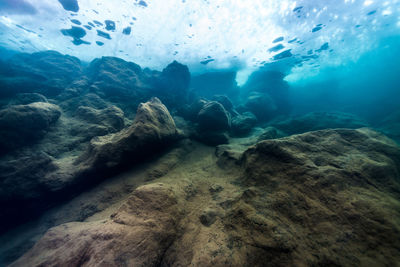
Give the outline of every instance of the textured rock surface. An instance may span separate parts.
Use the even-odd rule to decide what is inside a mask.
[[[197,123],[198,121],[200,131],[206,131],[217,132],[229,130],[231,125],[231,119],[229,113],[225,109],[221,103],[214,101],[210,101],[204,105],[198,114]]]
[[[346,113],[338,112],[312,112],[301,116],[297,117],[290,118],[286,120],[277,122],[271,125],[286,133],[291,134],[295,134],[324,129],[344,128],[357,129],[355,128],[365,127],[368,125],[365,121],[355,115]]]
[[[43,94],[47,96],[52,96],[57,95],[63,91],[71,82],[82,74],[82,67],[79,59],[53,51],[47,51],[30,54],[17,54],[8,61],[8,71],[4,75],[0,75],[0,96],[11,96],[20,93],[34,92]]]
[[[76,111],[76,117],[81,119],[88,123],[102,125],[108,128],[110,132],[115,132],[121,130],[124,126],[124,114],[122,110],[115,106],[111,106],[107,108],[100,110],[85,106],[80,106]]]
[[[351,130],[340,129],[336,130],[323,130],[279,139],[260,142],[243,153],[236,165],[225,171],[217,167],[207,148],[187,157],[183,165],[160,180],[137,189],[107,218],[80,223],[70,223],[51,228],[36,245],[11,266],[40,266],[44,265],[75,266],[123,265],[134,266],[358,266],[395,266],[399,262],[400,206],[400,147],[388,138],[368,129]]]
[[[34,248],[11,266],[44,266],[48,265],[55,266],[158,266],[162,261],[165,252],[177,236],[177,225],[181,215],[174,191],[162,184],[142,186],[135,190],[126,202],[108,220],[84,223],[68,223],[52,229],[36,244]],[[47,251],[46,257],[37,257],[43,251]]]
[[[170,109],[180,107],[178,106],[186,103],[187,99],[191,76],[189,70],[187,66],[174,61],[166,67],[153,83],[156,91],[155,93]]]
[[[228,143],[228,137],[226,132],[230,130],[231,124],[231,116],[219,102],[213,101],[209,101],[204,103],[197,116],[196,122],[198,123],[195,138],[204,143],[212,146],[220,144],[224,144]],[[199,102],[199,104],[203,104],[203,102]]]
[[[158,98],[152,98],[150,101],[140,104],[137,111],[136,116],[131,126],[117,133],[96,138],[91,141],[90,147],[86,153],[75,162],[81,168],[90,172],[101,172],[119,166],[126,164],[132,165],[135,162],[152,155],[177,139],[179,135],[173,119],[166,108]]]
[[[88,70],[89,76],[92,82],[92,87],[95,92],[103,96],[110,97],[142,97],[143,92],[142,89],[149,86],[143,81],[144,75],[140,66],[134,63],[125,61],[121,59],[113,57],[103,57],[100,59],[96,59],[91,62]]]
[[[263,121],[267,121],[274,117],[277,109],[276,105],[273,99],[266,93],[261,93],[255,92],[251,94],[250,95],[245,104],[245,108],[256,116],[258,120]]]
[[[242,136],[248,134],[256,124],[257,123],[257,119],[253,113],[249,112],[243,112],[245,113],[239,115],[232,118],[232,133],[237,136]]]
[[[380,130],[388,136],[400,143],[400,111],[396,112],[395,112],[389,116],[379,123],[378,129]]]
[[[5,152],[11,149],[14,149],[23,145],[32,143],[45,134],[49,127],[57,121],[61,114],[59,107],[53,104],[41,102],[37,102],[26,105],[17,105],[9,107],[0,111],[0,151]]]

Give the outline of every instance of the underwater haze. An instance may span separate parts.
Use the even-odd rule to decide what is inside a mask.
[[[400,0],[228,0],[0,0],[0,266],[398,266],[400,258]]]

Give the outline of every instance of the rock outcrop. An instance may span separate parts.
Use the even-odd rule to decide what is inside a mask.
[[[0,149],[3,153],[27,144],[31,144],[44,135],[50,126],[57,121],[61,114],[59,107],[53,104],[42,102],[37,102],[26,105],[16,105],[0,110]]]
[[[249,95],[247,100],[245,104],[245,110],[247,110],[251,112],[256,116],[259,121],[267,121],[273,118],[276,114],[277,107],[273,99],[266,93],[265,93],[254,92]]]
[[[196,120],[198,124],[196,137],[202,142],[209,145],[214,145],[228,143],[227,133],[230,129],[231,125],[231,118],[230,114],[226,111],[223,105],[218,102],[214,101],[207,101],[200,110],[197,116],[197,120]]]
[[[78,166],[85,172],[91,172],[100,173],[111,170],[118,166],[131,165],[158,152],[180,137],[175,125],[174,121],[167,109],[158,98],[152,98],[150,101],[140,104],[137,110],[136,116],[131,126],[119,132],[91,139],[90,148],[74,163]]]
[[[379,123],[377,128],[391,138],[395,139],[399,144],[400,142],[400,111],[398,111],[391,114],[382,121]]]
[[[129,198],[109,220],[104,221],[77,223],[68,223],[52,229],[26,254],[10,266],[43,266],[47,265],[62,266],[160,266],[165,253],[175,239],[178,234],[177,226],[181,215],[175,192],[166,185],[160,184],[143,186],[135,190]],[[43,251],[47,251],[46,257],[38,257]]]
[[[274,127],[286,133],[291,134],[295,134],[304,133],[310,131],[325,129],[346,128],[355,129],[368,126],[367,122],[366,122],[357,116],[352,114],[340,112],[312,112],[301,116],[297,116],[281,121],[271,123]]]
[[[238,115],[232,118],[232,133],[237,136],[243,136],[250,133],[252,129],[257,123],[257,119],[253,113],[249,112],[245,112],[243,113]]]
[[[14,55],[7,63],[8,65],[8,71],[0,76],[0,97],[12,96],[18,93],[29,93],[31,92],[40,93],[46,96],[55,96],[59,94],[74,80],[82,74],[83,68],[79,59],[71,56],[61,54],[55,51],[46,51],[30,54],[23,53]]]
[[[88,75],[91,81],[92,91],[102,96],[110,98],[110,97],[125,98],[138,98],[139,102],[143,99],[144,89],[149,87],[145,81],[145,75],[140,66],[132,62],[128,62],[116,57],[102,57],[102,58],[93,60],[88,68]]]
[[[139,187],[123,203],[121,207],[108,218],[85,222],[64,224],[50,229],[36,245],[10,266],[41,266],[45,265],[74,266],[124,265],[135,266],[361,266],[396,266],[400,259],[400,222],[400,147],[388,138],[372,130],[364,128],[356,130],[344,129],[316,131],[274,140],[263,141],[247,149],[227,173],[215,168],[203,157],[204,163],[191,165],[195,172],[188,171],[188,176],[209,174],[208,178],[194,177],[190,181],[177,179],[174,174],[163,183],[159,182]],[[238,175],[239,179],[231,180],[232,173]]]

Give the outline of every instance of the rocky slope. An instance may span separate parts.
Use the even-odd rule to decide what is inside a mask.
[[[288,100],[289,88],[282,73],[261,70],[254,73],[242,88],[237,87],[233,73],[211,73],[193,77],[186,66],[174,61],[160,72],[142,68],[136,64],[112,57],[98,58],[86,66],[76,58],[51,51],[14,55],[0,70],[0,218],[0,265],[31,266],[323,266],[394,266],[399,260],[399,243],[400,159],[399,145],[369,127],[368,123],[356,115],[335,111],[312,112],[307,114],[291,114]],[[375,128],[397,141],[399,136],[399,116],[395,112]]]
[[[374,131],[365,128],[357,130],[324,130],[273,140],[263,141],[247,149],[233,165],[230,170],[224,170],[216,165],[217,158],[210,153],[212,149],[199,146],[176,167],[162,177],[136,189],[117,207],[111,208],[107,215],[89,219],[85,222],[73,222],[50,229],[34,247],[10,266],[41,266],[45,265],[68,266],[278,266],[395,266],[399,261],[400,243],[398,237],[400,233],[400,181],[399,177],[400,149],[393,141]]]

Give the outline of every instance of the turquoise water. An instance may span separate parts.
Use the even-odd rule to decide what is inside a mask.
[[[120,133],[132,126],[139,106],[157,96],[166,107],[183,137],[206,146],[216,147],[222,144],[254,145],[263,136],[272,139],[324,129],[369,127],[400,143],[400,0],[256,0],[252,1],[170,0],[0,0],[0,217],[9,219],[0,222],[0,240],[14,238],[9,247],[0,247],[0,252],[11,251],[0,255],[0,266],[10,263],[27,251],[41,234],[58,223],[36,221],[42,214],[128,168],[126,155],[118,155],[116,160],[93,168],[86,176],[76,174],[85,157],[94,153],[90,146],[98,137]],[[170,143],[151,146],[140,160],[155,159]],[[82,220],[100,210],[90,207],[77,219]]]

